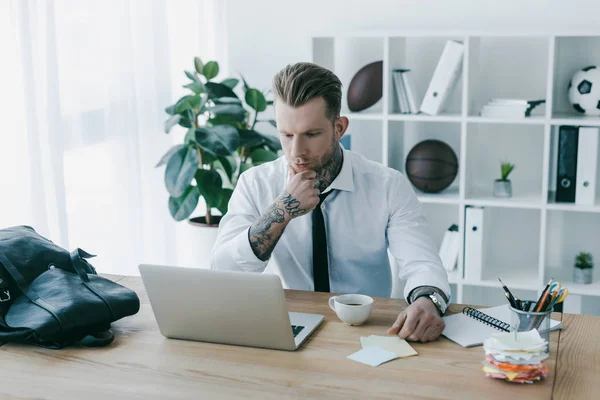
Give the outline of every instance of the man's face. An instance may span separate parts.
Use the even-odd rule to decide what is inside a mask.
[[[295,109],[281,101],[277,101],[275,107],[277,128],[279,132],[282,146],[290,167],[297,173],[307,170],[313,170],[319,173],[323,166],[327,164],[337,149],[338,143],[345,130],[345,126],[337,120],[343,119],[339,118],[334,122],[326,117],[326,104],[323,98],[316,98]]]

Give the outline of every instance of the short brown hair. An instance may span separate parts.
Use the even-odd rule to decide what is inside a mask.
[[[326,114],[327,118],[333,120],[340,115],[342,94],[341,92],[342,84],[338,77],[331,71],[314,63],[304,62],[300,62],[295,64],[287,66],[275,75],[273,82],[273,90],[278,99],[295,108],[303,105],[315,98],[322,97],[326,103],[327,107]]]

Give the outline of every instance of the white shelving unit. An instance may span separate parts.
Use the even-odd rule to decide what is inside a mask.
[[[459,157],[459,169],[457,177],[450,187],[438,194],[426,194],[416,190],[432,228],[432,233],[439,247],[445,230],[454,222],[463,233],[465,209],[469,204],[486,208],[484,234],[487,243],[481,280],[464,280],[463,248],[459,255],[458,268],[449,275],[455,302],[488,305],[504,304],[506,300],[497,280],[499,276],[520,299],[536,299],[551,276],[570,288],[564,311],[600,315],[600,274],[595,270],[595,282],[590,285],[576,285],[571,280],[575,255],[580,251],[590,251],[600,269],[600,191],[595,205],[587,206],[554,202],[556,168],[553,154],[558,126],[563,125],[600,126],[600,118],[579,117],[570,107],[566,93],[568,81],[576,70],[587,65],[600,65],[600,32],[588,34],[495,34],[464,32],[372,32],[311,37],[313,61],[334,71],[344,84],[342,113],[350,118],[351,148],[371,159],[404,172],[405,157],[413,146],[425,139],[438,139],[448,143]],[[400,114],[391,73],[395,68],[410,68],[417,106],[421,102],[447,39],[459,41],[465,45],[462,73],[448,99],[443,112],[437,116]],[[354,74],[367,63],[383,60],[383,97],[377,104],[361,112],[349,112],[346,99],[347,88]],[[492,97],[546,99],[546,104],[536,108],[531,117],[519,119],[485,118],[478,116],[481,107]],[[505,160],[515,163],[516,167],[511,176],[514,197],[506,199],[492,197],[493,181],[499,177],[500,163]]]

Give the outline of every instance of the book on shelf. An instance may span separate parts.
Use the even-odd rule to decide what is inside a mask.
[[[414,98],[414,93],[413,93],[410,75],[410,70],[406,69],[395,69],[392,73],[396,94],[396,96],[399,108],[399,112],[403,114],[415,114],[418,112]]]
[[[513,99],[493,98],[487,104],[483,106],[480,115],[483,117],[516,118],[520,118],[529,117],[534,108],[546,102],[543,100],[535,100]]]
[[[426,93],[420,106],[420,111],[430,115],[438,115],[443,109],[450,92],[455,84],[461,70],[464,51],[464,45],[458,41],[448,40],[446,44],[435,70]]]

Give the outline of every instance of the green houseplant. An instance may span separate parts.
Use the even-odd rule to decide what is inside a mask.
[[[257,89],[250,87],[242,76],[241,97],[235,92],[240,80],[232,77],[216,83],[215,79],[219,72],[218,62],[211,61],[204,64],[199,57],[194,57],[194,71],[184,71],[190,82],[183,87],[190,91],[165,110],[168,115],[164,128],[167,134],[177,125],[187,128],[183,143],[173,146],[158,162],[157,167],[166,165],[164,179],[169,196],[168,205],[170,213],[177,222],[189,217],[197,207],[202,197],[206,204],[206,215],[191,219],[210,226],[217,226],[221,216],[212,215],[215,207],[222,215],[226,214],[229,200],[241,173],[254,166],[277,158],[282,146],[276,137],[258,132],[256,128],[257,122],[267,122],[275,126],[275,122],[271,120],[260,120],[258,115],[274,103],[267,100],[264,93]]]
[[[582,251],[577,254],[575,258],[575,266],[574,270],[573,279],[574,283],[587,284],[592,283],[593,259],[591,253]]]
[[[504,162],[500,164],[501,170],[501,178],[494,181],[494,196],[499,197],[512,197],[512,187],[511,182],[508,178],[512,171],[514,170],[515,166],[514,164],[508,162]]]

